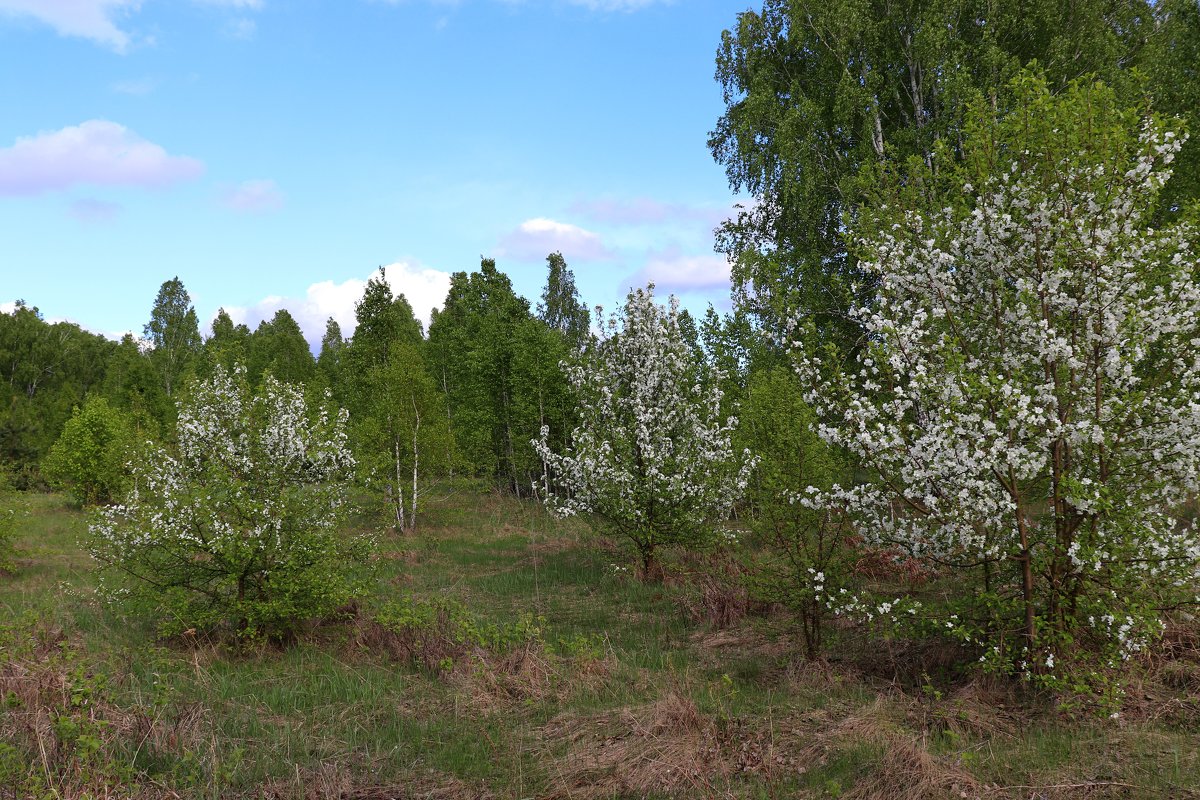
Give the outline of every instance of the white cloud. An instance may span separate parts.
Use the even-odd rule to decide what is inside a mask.
[[[247,325],[253,330],[261,321],[270,320],[279,309],[286,308],[296,320],[313,350],[318,351],[324,334],[327,319],[333,317],[338,323],[345,338],[351,336],[356,325],[355,305],[363,296],[367,280],[351,278],[340,283],[325,281],[310,285],[303,298],[269,296],[250,307],[224,307],[233,320]],[[450,273],[402,261],[385,266],[386,277],[394,293],[404,295],[427,330],[432,309],[441,307],[449,290]]]
[[[286,198],[272,179],[256,179],[246,181],[224,192],[222,201],[225,206],[235,211],[246,213],[261,213],[277,211],[283,207]]]
[[[562,253],[568,260],[601,260],[610,258],[614,255],[603,243],[597,234],[574,225],[545,218],[534,218],[524,222],[515,230],[506,235],[500,242],[500,254],[526,260],[540,260],[557,251]]]
[[[650,254],[646,264],[630,279],[634,287],[653,282],[658,288],[673,292],[702,291],[717,289],[728,289],[730,278],[730,264],[723,255],[703,255],[689,256],[681,254],[676,248]]]
[[[14,145],[0,150],[0,195],[34,195],[49,191],[67,189],[80,184],[161,188],[180,181],[196,178],[203,172],[203,164],[194,158],[168,155],[162,147],[146,140],[119,124],[103,120],[90,120],[79,125],[17,139]]]
[[[143,0],[0,0],[0,17],[30,18],[49,26],[61,35],[88,39],[109,47],[119,53],[125,53],[131,42],[131,35],[120,26],[120,17],[140,9]],[[263,6],[263,0],[192,0],[202,5],[247,10],[260,10]],[[253,23],[247,19],[232,27],[235,32],[240,31],[242,35],[253,34]]]
[[[116,17],[124,10],[137,10],[142,0],[0,0],[0,15],[19,17],[30,17],[54,28],[60,35],[85,38],[110,47],[118,52],[125,52],[130,42],[129,34],[117,27]]]
[[[9,301],[7,302],[0,303],[0,313],[7,314],[12,314],[16,309],[16,301]]]

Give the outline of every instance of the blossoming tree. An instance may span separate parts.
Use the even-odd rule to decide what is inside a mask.
[[[962,161],[911,168],[893,193],[909,210],[878,208],[865,214],[862,265],[879,281],[876,301],[853,312],[867,334],[862,356],[851,370],[832,370],[811,352],[802,362],[809,400],[823,417],[822,437],[858,455],[878,479],[814,495],[811,505],[849,508],[864,539],[952,570],[969,590],[944,613],[943,624],[980,648],[984,664],[1052,681],[1072,655],[1092,666],[1073,675],[1086,683],[1139,648],[1161,629],[1162,611],[1196,599],[1200,537],[1178,514],[1200,486],[1200,287],[1197,283],[1197,230],[1184,221],[1155,228],[1156,201],[1183,138],[1165,121],[1120,108],[1106,87],[1080,85],[1054,96],[1038,78],[1025,75],[1016,87],[1021,102],[1002,120],[983,107],[968,126]],[[842,596],[826,600],[875,613],[899,607]]]
[[[165,632],[234,625],[241,636],[286,633],[299,621],[329,613],[355,596],[356,570],[369,554],[370,540],[349,537],[338,528],[353,461],[346,444],[346,413],[308,408],[301,388],[267,378],[259,392],[251,394],[240,368],[230,375],[219,366],[209,380],[197,383],[179,409],[177,450],[151,450],[133,464],[133,491],[124,503],[104,510],[92,527],[92,555],[107,566],[106,587],[116,599],[146,605],[158,612]]]
[[[737,418],[720,419],[721,392],[716,381],[701,382],[696,355],[681,332],[678,302],[673,296],[668,309],[655,304],[652,286],[629,294],[621,316],[611,315],[598,341],[578,363],[567,366],[569,379],[578,397],[580,419],[571,436],[571,445],[562,454],[551,451],[547,427],[534,445],[564,492],[547,500],[559,514],[593,513],[611,532],[629,539],[640,554],[643,579],[661,579],[658,549],[664,545],[698,542],[713,531],[712,521],[728,512],[745,487],[754,462],[748,453],[736,454],[730,440]]]

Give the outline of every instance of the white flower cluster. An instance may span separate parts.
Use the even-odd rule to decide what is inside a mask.
[[[563,497],[551,498],[551,507],[563,516],[585,512],[600,514],[621,533],[666,544],[687,529],[696,529],[726,513],[745,491],[754,462],[748,453],[736,454],[730,440],[737,418],[720,419],[721,392],[717,380],[704,380],[697,359],[679,328],[678,301],[672,296],[669,309],[656,305],[651,288],[631,293],[620,317],[612,315],[598,345],[579,364],[564,364],[580,402],[581,423],[572,433],[572,446],[563,454],[553,453],[548,444],[548,428],[534,445],[566,492]]]
[[[967,191],[976,193],[970,211],[908,212],[884,234],[864,243],[863,269],[878,280],[877,299],[852,313],[866,331],[868,345],[856,368],[830,382],[815,357],[801,356],[800,368],[825,441],[849,449],[879,476],[875,483],[811,493],[800,501],[812,507],[850,509],[866,542],[957,565],[1023,558],[1025,536],[1035,575],[1049,575],[1058,598],[1040,598],[1043,610],[1063,597],[1098,594],[1108,587],[1183,586],[1200,576],[1200,539],[1175,513],[1200,487],[1200,286],[1197,282],[1196,230],[1184,223],[1156,231],[1143,216],[1170,173],[1166,168],[1182,144],[1182,137],[1148,124],[1131,167],[1121,172],[1104,165],[1057,164],[1053,179],[1012,168]],[[1130,643],[1117,626],[1111,635]]]
[[[157,448],[131,465],[135,487],[124,503],[105,509],[92,526],[92,554],[103,562],[141,576],[161,587],[179,587],[216,597],[231,592],[230,576],[253,576],[260,588],[271,572],[331,556],[349,473],[355,464],[347,443],[345,411],[332,417],[326,410],[310,417],[301,388],[267,378],[261,392],[252,395],[245,386],[241,369],[230,375],[219,367],[211,379],[195,384],[191,396],[179,409],[176,453]]]

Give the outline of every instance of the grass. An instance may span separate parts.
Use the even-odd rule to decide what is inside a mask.
[[[19,797],[374,798],[392,797],[601,798],[617,797],[858,798],[1117,798],[1200,797],[1199,694],[1190,663],[1144,672],[1132,713],[1113,720],[1068,715],[1012,698],[1011,689],[962,680],[933,694],[869,674],[848,650],[822,665],[804,664],[783,616],[741,617],[722,629],[698,620],[696,592],[685,578],[646,586],[616,570],[627,558],[580,525],[553,521],[537,505],[494,494],[460,493],[429,512],[413,537],[385,536],[377,591],[356,620],[317,626],[290,646],[263,644],[241,652],[204,639],[157,641],[150,620],[124,619],[96,601],[91,563],[85,552],[86,516],[57,495],[23,495],[6,499],[18,509],[17,571],[0,582],[0,704],[0,800]],[[446,641],[418,642],[371,621],[371,611],[400,596],[460,604],[471,624],[511,631],[514,620],[531,614],[540,631],[496,649]],[[698,567],[694,560],[674,564],[676,576]],[[1157,673],[1176,675],[1174,688],[1154,680]],[[438,647],[424,662],[412,653]]]

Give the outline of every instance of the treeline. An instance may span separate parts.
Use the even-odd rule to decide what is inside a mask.
[[[316,358],[295,318],[284,308],[252,331],[221,309],[204,336],[184,283],[177,277],[162,284],[140,339],[129,333],[117,343],[67,322],[45,322],[37,308],[20,301],[13,313],[0,315],[0,454],[8,482],[21,489],[42,487],[55,477],[42,469],[74,411],[81,415],[89,402],[105,406],[102,415],[121,431],[113,437],[171,442],[175,435],[176,403],[194,379],[210,377],[216,368],[243,371],[248,386],[259,386],[268,374],[283,382],[304,385],[311,398],[325,398],[351,412],[354,447],[365,480],[383,493],[397,528],[413,526],[427,476],[458,474],[479,477],[521,496],[545,487],[544,469],[531,444],[545,425],[559,436],[571,428],[573,407],[560,363],[582,347],[589,337],[590,313],[580,300],[573,275],[561,253],[549,255],[546,286],[536,307],[520,295],[492,259],[483,259],[477,272],[455,272],[442,310],[435,310],[427,332],[403,294],[395,294],[384,269],[370,279],[356,307],[356,330],[348,337],[331,317]]]

